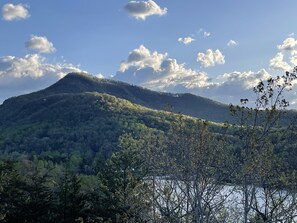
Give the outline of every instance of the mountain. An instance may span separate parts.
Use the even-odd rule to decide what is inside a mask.
[[[161,110],[171,106],[173,111],[208,119],[224,121],[227,116],[228,107],[204,98],[188,94],[174,94],[155,92],[139,87],[116,81],[96,78],[89,75],[72,72],[51,86],[43,90],[29,94],[11,98],[5,101],[0,107],[0,155],[19,157],[36,154],[47,160],[57,163],[63,162],[63,159],[74,156],[73,160],[85,160],[78,163],[89,163],[93,170],[97,168],[91,165],[95,159],[106,160],[113,152],[118,150],[118,138],[124,134],[137,134],[142,131],[150,129],[160,133],[168,131],[171,122],[177,119],[178,115],[170,112]],[[220,126],[211,123],[212,131],[220,131]],[[187,116],[188,121],[194,119]]]
[[[94,159],[94,157],[99,157],[104,160],[117,150],[118,146],[118,138],[125,133],[136,133],[144,129],[155,129],[158,131],[165,131],[168,127],[170,122],[173,118],[172,113],[153,110],[107,94],[92,92],[85,93],[58,93],[37,98],[32,99],[32,94],[30,101],[26,96],[26,100],[20,109],[15,110],[10,106],[18,107],[21,105],[15,105],[15,100],[21,99],[10,100],[2,106],[0,106],[0,154],[38,154],[45,157],[42,159],[50,160],[60,163],[62,158],[77,154],[85,159]]]
[[[119,137],[126,134],[130,134],[135,137],[144,132],[151,131],[161,136],[169,130],[171,123],[181,116],[165,110],[171,107],[174,112],[191,115],[184,117],[189,126],[193,125],[194,116],[213,121],[233,120],[229,113],[228,106],[200,97],[189,94],[174,94],[155,92],[139,87],[116,81],[96,78],[87,74],[71,73],[53,85],[43,90],[29,94],[11,98],[5,101],[0,107],[0,157],[19,158],[37,155],[42,159],[55,163],[62,163],[66,160],[71,160],[74,167],[85,173],[96,170],[98,164],[102,163],[116,151],[120,149],[119,144]],[[223,133],[231,147],[235,147],[238,140],[239,128],[228,128],[228,133],[220,124],[211,122],[208,129],[219,137]],[[285,145],[279,144],[276,148],[277,154],[286,151],[289,157],[293,157],[292,166],[297,166],[294,162],[296,156],[290,146],[294,146],[295,131],[286,132],[285,136],[290,139],[290,143],[276,131],[274,139],[280,138]]]
[[[106,79],[101,79],[82,73],[70,73],[53,85],[43,90],[30,94],[12,98],[5,101],[1,107],[1,110],[11,106],[17,111],[23,107],[27,102],[51,95],[59,94],[93,92],[104,93],[112,95],[116,97],[128,100],[133,103],[157,110],[168,110],[175,113],[179,113],[215,122],[223,122],[232,120],[228,106],[208,99],[190,94],[176,94],[156,92],[140,87],[117,81]]]

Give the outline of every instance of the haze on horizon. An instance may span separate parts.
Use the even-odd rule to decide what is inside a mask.
[[[260,81],[276,75],[281,75],[297,66],[297,30],[293,22],[297,20],[296,8],[297,4],[296,0],[285,0],[239,1],[235,0],[217,1],[212,0],[206,1],[197,0],[179,1],[151,0],[84,1],[80,0],[50,1],[16,0],[6,1],[1,1],[0,40],[0,103],[9,97],[31,92],[47,87],[68,73],[84,71],[99,77],[112,78],[156,90],[170,92],[188,92],[213,99],[227,104],[238,103],[241,98],[253,98],[252,88]],[[291,104],[291,108],[297,108],[296,85],[286,96]]]

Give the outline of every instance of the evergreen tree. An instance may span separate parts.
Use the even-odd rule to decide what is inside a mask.
[[[121,150],[118,152],[113,154],[111,158],[107,161],[107,165],[104,171],[101,175],[101,177],[106,195],[105,203],[107,208],[106,209],[104,219],[110,219],[114,222],[147,222],[150,209],[149,202],[149,190],[148,185],[145,180],[147,173],[143,167],[143,163],[140,157],[141,150],[139,150],[138,141],[134,139],[129,135],[125,135],[120,138],[120,144]]]
[[[21,222],[22,218],[21,214],[22,214],[21,208],[25,200],[24,195],[23,188],[25,184],[21,179],[19,175],[14,162],[10,161],[0,161],[0,222]]]
[[[57,215],[57,222],[64,222],[62,223],[74,222],[81,217],[81,211],[83,208],[83,198],[80,191],[81,186],[79,178],[74,174],[69,172],[65,171],[59,180],[56,193],[57,199],[56,211]]]

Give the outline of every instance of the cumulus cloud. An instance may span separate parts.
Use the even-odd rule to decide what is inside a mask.
[[[186,45],[187,45],[193,42],[194,40],[195,42],[195,39],[189,36],[188,37],[180,38],[178,38],[178,42],[182,43]]]
[[[170,58],[166,58],[162,63],[159,72],[155,72],[155,78],[150,80],[143,84],[143,86],[153,89],[163,91],[169,91],[182,92],[186,89],[203,88],[212,85],[206,73],[202,72],[198,72],[194,70],[185,67],[185,65],[177,63],[176,59]]]
[[[25,44],[28,49],[38,51],[36,52],[43,53],[52,53],[56,51],[56,50],[53,45],[53,43],[48,40],[47,37],[43,36],[36,36],[32,35],[30,40],[28,40]]]
[[[217,82],[213,88],[208,90],[205,96],[209,95],[212,99],[220,101],[228,104],[230,103],[239,104],[241,98],[249,98],[252,106],[253,104],[253,100],[255,96],[252,89],[262,80],[266,80],[272,76],[264,68],[256,72],[252,71],[244,71],[242,72],[236,71],[220,75],[213,81]]]
[[[131,52],[130,51],[127,61],[121,63],[120,67],[120,71],[123,72],[132,67],[136,67],[141,69],[143,68],[150,67],[155,70],[159,70],[162,62],[167,56],[167,53],[163,54],[156,51],[155,51],[151,53],[145,46],[142,45],[135,49]]]
[[[285,61],[284,60],[284,54],[281,52],[280,52],[276,54],[275,57],[270,60],[270,65],[269,65],[271,69],[276,70],[285,71],[289,71],[293,68]]]
[[[60,63],[52,64],[46,63],[46,59],[37,54],[28,54],[23,57],[5,56],[0,58],[0,103],[5,99],[9,97],[31,92],[41,89],[48,86],[64,76],[68,73],[73,72],[81,72],[80,68],[71,64],[64,63]]]
[[[229,39],[229,43],[228,41],[227,46],[231,47],[232,46],[236,46],[239,44],[237,42],[231,39],[230,41]]]
[[[158,5],[152,0],[149,0],[145,1],[131,1],[126,4],[124,8],[129,14],[137,19],[145,20],[147,16],[158,15],[162,16],[165,15],[167,12],[167,8],[162,8]]]
[[[16,5],[9,3],[5,4],[4,4],[2,8],[2,13],[3,19],[7,21],[18,20],[25,19],[29,17],[30,17],[29,10],[28,12],[28,8],[26,5],[18,4]]]
[[[214,99],[215,100],[229,104],[230,103],[238,104],[241,98],[248,98],[253,99],[254,97],[252,89],[262,80],[266,80],[272,76],[264,68],[256,72],[252,71],[236,71],[219,75],[217,77],[210,79],[207,73],[187,68],[185,64],[179,62],[175,59],[169,57],[167,53],[162,53],[155,51],[152,52],[144,46],[142,45],[130,52],[126,60],[121,63],[120,68],[116,75],[112,78],[119,80],[138,85],[154,90],[166,92],[179,93],[190,93]]]
[[[150,52],[145,46],[141,45],[129,53],[127,60],[121,63],[120,68],[114,78],[115,79],[128,82],[134,84],[136,84],[156,90],[164,90],[166,91],[177,87],[184,88],[205,87],[210,84],[209,79],[205,73],[196,71],[185,67],[185,65],[177,62],[176,59],[169,58],[167,53],[160,53],[156,51]]]
[[[276,47],[280,50],[295,50],[297,45],[297,41],[295,38],[291,37],[288,37],[290,38],[285,39],[282,44],[281,44]]]
[[[208,49],[206,52],[206,53],[199,52],[197,56],[197,61],[200,62],[201,66],[206,67],[210,67],[214,66],[218,64],[225,64],[225,60],[224,56],[221,51],[217,49],[218,50],[213,51],[212,49]]]
[[[297,65],[297,39],[293,38],[294,37],[290,37],[288,38],[287,38],[279,45],[276,47],[280,50],[279,51],[270,61],[270,69],[284,71],[292,71],[293,67]]]
[[[261,69],[261,70],[257,72],[249,71],[245,72],[241,72],[235,71],[230,73],[226,73],[222,75],[219,76],[218,79],[221,79],[221,84],[218,85],[221,85],[228,84],[229,86],[231,82],[234,86],[240,86],[245,89],[251,89],[257,85],[261,80],[266,80],[271,77],[271,73],[270,75],[265,69]]]

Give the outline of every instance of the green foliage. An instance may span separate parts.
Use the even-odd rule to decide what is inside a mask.
[[[106,196],[105,203],[108,207],[104,215],[108,214],[113,222],[148,222],[148,214],[150,211],[150,205],[148,197],[149,193],[148,185],[144,180],[147,176],[148,172],[146,171],[141,158],[138,142],[129,135],[125,135],[120,138],[120,144],[121,150],[118,152],[113,154],[111,158],[108,160],[106,168],[101,174],[101,178],[105,189]]]
[[[60,178],[58,183],[57,190],[55,193],[57,195],[58,203],[56,206],[57,208],[56,212],[57,214],[57,219],[59,219],[59,222],[67,223],[68,222],[73,222],[80,217],[81,217],[81,211],[83,208],[83,199],[81,194],[80,193],[80,187],[81,187],[79,178],[73,174],[66,172],[64,172]]]
[[[24,203],[23,202],[23,194],[22,190],[23,184],[17,171],[14,163],[10,161],[1,161],[0,164],[0,221],[5,223],[6,219],[13,219],[18,220],[20,204]]]
[[[117,139],[125,132],[136,132],[144,128],[154,128],[165,130],[168,128],[168,124],[173,118],[172,114],[152,110],[133,104],[125,100],[119,99],[109,95],[94,93],[85,93],[81,94],[72,94],[51,96],[48,100],[36,100],[32,103],[36,106],[28,106],[34,110],[22,110],[22,115],[18,115],[20,119],[14,119],[14,121],[2,125],[0,132],[0,148],[3,155],[18,152],[29,154],[38,154],[44,159],[58,164],[70,159],[73,164],[73,168],[79,168],[76,172],[94,173],[101,165],[94,161],[94,156],[104,161],[117,149]]]

